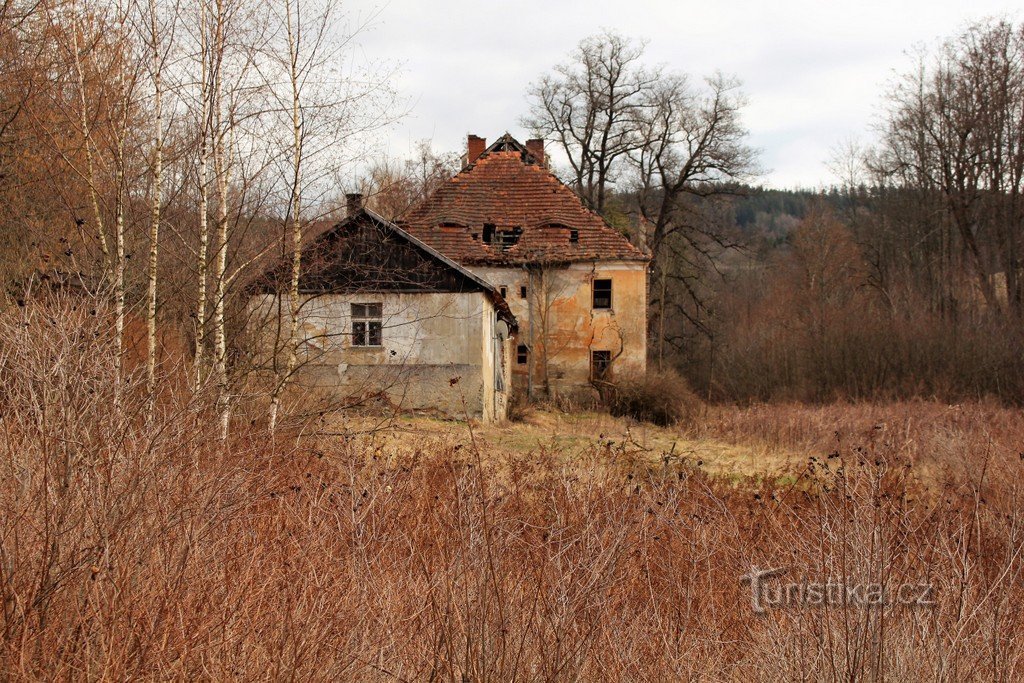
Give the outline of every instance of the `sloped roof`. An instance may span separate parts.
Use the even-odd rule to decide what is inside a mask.
[[[584,207],[574,192],[562,183],[520,143],[507,133],[432,195],[405,215],[400,223],[409,233],[458,262],[469,265],[492,265],[603,260],[648,260],[648,256],[607,224],[600,216]],[[509,246],[485,242],[485,228],[489,224],[497,231],[521,230],[516,243]],[[570,239],[575,230],[576,242]]]
[[[397,291],[412,292],[484,292],[493,303],[500,319],[515,330],[517,322],[508,305],[495,287],[424,242],[372,211],[363,209],[317,235],[302,251],[299,287],[303,294]],[[286,257],[265,272],[247,288],[252,293],[274,293],[286,291],[291,270],[291,257]]]

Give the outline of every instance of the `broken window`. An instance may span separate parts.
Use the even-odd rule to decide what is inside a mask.
[[[610,351],[604,350],[595,350],[591,352],[591,379],[595,381],[605,379],[610,367],[612,360]]]
[[[517,364],[522,365],[527,364],[528,358],[528,348],[525,344],[521,344],[517,346]]]
[[[502,249],[506,249],[511,246],[515,245],[517,243],[522,232],[522,229],[517,227],[511,230],[505,230],[497,231],[496,236],[496,242]]]
[[[483,229],[483,242],[490,245],[493,241],[495,232],[495,224],[484,224]]]
[[[612,279],[595,279],[593,282],[593,309],[612,309]]]
[[[382,303],[352,303],[351,307],[352,329],[352,346],[382,346]]]

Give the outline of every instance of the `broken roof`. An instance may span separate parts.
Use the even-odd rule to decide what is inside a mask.
[[[471,265],[511,265],[535,263],[604,260],[646,261],[650,258],[595,213],[586,208],[572,190],[566,186],[526,147],[506,133],[427,199],[409,212],[400,223],[410,234],[460,263]]]

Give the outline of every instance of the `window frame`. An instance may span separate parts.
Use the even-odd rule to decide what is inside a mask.
[[[379,302],[350,302],[351,335],[350,340],[350,347],[358,349],[377,349],[383,347],[383,304]],[[373,343],[375,334],[377,343]]]
[[[609,377],[613,360],[611,350],[591,350],[590,360],[590,377],[591,381],[604,381]],[[599,374],[597,370],[599,363],[604,366]],[[598,358],[599,354],[602,358],[599,362]]]
[[[598,310],[609,311],[613,310],[614,300],[614,291],[612,278],[609,277],[605,278],[594,278],[592,281],[592,310]],[[602,293],[607,292],[607,305],[598,305],[598,284],[607,282],[607,291],[603,287],[601,290]]]
[[[527,365],[529,361],[529,347],[525,344],[518,344],[516,350],[516,365]]]

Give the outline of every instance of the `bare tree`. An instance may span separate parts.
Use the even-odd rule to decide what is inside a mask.
[[[733,192],[736,185],[756,174],[755,151],[748,147],[740,116],[745,102],[736,80],[719,74],[706,79],[704,87],[694,87],[686,76],[643,64],[644,45],[607,30],[581,42],[568,63],[562,64],[530,89],[531,113],[523,123],[562,148],[570,162],[574,185],[582,200],[594,210],[607,214],[610,186],[618,180],[630,193],[640,218],[635,230],[637,240],[651,252],[653,265],[649,289],[654,311],[651,331],[659,340],[658,357],[663,358],[668,300],[687,301],[675,312],[694,321],[702,302],[701,285],[722,251],[738,245],[712,214],[710,197]]]
[[[151,411],[156,394],[158,274],[160,227],[163,197],[164,127],[163,109],[165,84],[164,80],[165,64],[169,57],[179,8],[176,2],[165,5],[157,0],[149,0],[143,12],[143,40],[149,51],[149,73],[152,89],[152,152],[149,247],[146,277],[147,283],[146,326],[147,331],[146,376]]]
[[[284,367],[277,367],[270,395],[269,427],[272,433],[277,427],[282,395],[299,364],[298,354],[300,314],[303,303],[300,297],[301,258],[305,227],[331,209],[325,199],[332,194],[332,183],[352,151],[347,146],[392,120],[390,91],[375,72],[360,80],[340,77],[337,64],[345,62],[346,51],[366,24],[357,24],[347,33],[338,31],[338,4],[333,0],[281,0],[272,6],[280,42],[270,41],[261,71],[268,84],[272,104],[279,114],[277,128],[288,133],[281,141],[279,184],[283,189],[283,250],[290,261],[287,328],[279,343],[284,349]]]
[[[645,95],[661,78],[661,69],[646,67],[642,62],[645,44],[607,30],[581,41],[565,63],[556,66],[553,73],[544,76],[529,89],[530,113],[523,121],[524,125],[542,137],[553,140],[569,158],[574,188],[589,207],[599,212],[604,212],[609,186],[616,181],[626,155],[641,146],[640,130],[641,112],[647,104]]]
[[[1023,301],[1020,271],[1020,251],[1024,215],[1024,28],[1002,20],[974,25],[933,53],[922,53],[917,68],[899,78],[889,94],[889,108],[882,127],[882,143],[871,166],[883,182],[903,190],[924,190],[927,202],[955,231],[964,263],[973,275],[976,286],[989,310],[999,310],[1006,303],[1019,313]],[[1001,273],[1003,279],[998,283],[994,275]]]
[[[722,240],[687,217],[693,211],[685,200],[688,196],[702,198],[731,193],[731,185],[750,178],[756,172],[755,151],[746,145],[747,132],[739,119],[745,102],[736,80],[718,74],[706,80],[706,91],[693,88],[686,77],[677,75],[664,77],[648,92],[640,135],[642,142],[630,156],[637,172],[640,214],[644,220],[643,238],[656,262],[665,240],[674,234],[682,234],[696,252],[703,253],[701,237],[707,237],[717,244]]]
[[[270,432],[274,432],[277,424],[281,395],[297,364],[298,331],[301,305],[299,294],[303,232],[303,168],[306,156],[304,125],[312,122],[305,120],[310,106],[308,89],[320,88],[320,93],[326,92],[323,83],[310,82],[311,78],[322,77],[321,71],[325,63],[325,56],[321,54],[330,28],[333,3],[317,7],[302,0],[284,0],[279,9],[284,28],[285,44],[283,54],[286,58],[284,68],[287,85],[287,97],[280,97],[289,116],[291,138],[290,143],[290,167],[287,182],[289,188],[285,222],[286,233],[290,233],[289,251],[291,263],[288,292],[289,322],[286,340],[285,367],[271,393],[269,422]],[[325,113],[338,102],[316,102]]]
[[[383,156],[373,160],[359,185],[367,206],[389,220],[396,220],[414,206],[425,199],[459,171],[460,157],[455,153],[435,153],[430,140],[425,139],[416,142],[413,157],[403,160]]]

